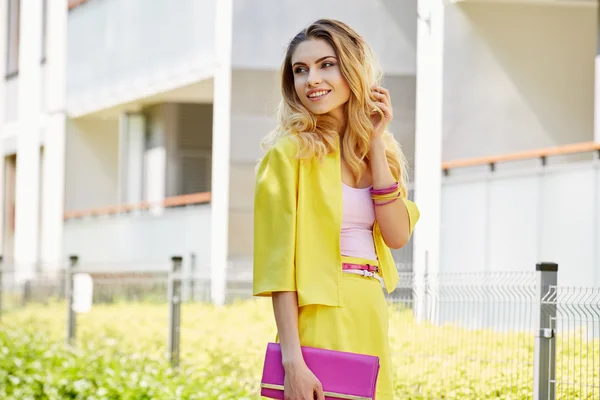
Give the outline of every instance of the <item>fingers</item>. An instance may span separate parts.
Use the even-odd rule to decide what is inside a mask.
[[[372,89],[374,93],[382,95],[388,100],[391,102],[391,98],[390,94],[388,90],[381,86],[374,86]]]
[[[381,93],[373,91],[373,97],[378,101],[388,104],[389,100],[386,95],[385,95]]]
[[[381,93],[386,94],[384,95],[389,95],[389,91],[385,88],[383,86],[375,85],[372,89]]]
[[[390,107],[382,102],[376,102],[375,104],[380,108],[384,115],[386,119],[391,119],[393,115]]]
[[[315,390],[316,397],[314,397],[318,400],[325,400],[324,393],[322,388],[323,387],[319,385]]]
[[[386,117],[391,117],[392,108],[390,95],[388,90],[380,86],[376,86],[372,89],[372,93],[378,107],[380,103],[384,104],[389,112],[390,113],[386,113]]]

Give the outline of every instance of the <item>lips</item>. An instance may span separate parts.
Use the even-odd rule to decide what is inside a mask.
[[[331,90],[327,89],[314,89],[307,92],[307,97],[312,100],[318,100],[322,98],[328,94]]]

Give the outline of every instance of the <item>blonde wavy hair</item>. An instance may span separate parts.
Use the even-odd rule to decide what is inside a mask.
[[[334,118],[326,114],[316,115],[307,110],[301,102],[295,90],[291,58],[299,44],[309,39],[321,39],[326,41],[334,50],[339,61],[341,72],[350,87],[350,98],[344,106],[344,113],[346,120],[346,129],[341,136],[341,151],[357,182],[369,164],[369,150],[373,127],[370,117],[374,109],[383,118],[383,112],[376,106],[371,94],[371,87],[381,84],[382,76],[381,69],[370,47],[360,35],[344,23],[329,19],[320,19],[298,33],[289,43],[281,70],[281,82],[282,98],[277,110],[277,128],[266,136],[262,143],[263,147],[268,150],[281,136],[292,135],[298,139],[298,158],[303,159],[315,158],[320,159],[334,150],[340,133],[336,129],[337,124]],[[386,131],[384,137],[386,144],[386,157],[394,177],[399,183],[402,195],[406,196],[407,162],[399,144],[390,133]]]

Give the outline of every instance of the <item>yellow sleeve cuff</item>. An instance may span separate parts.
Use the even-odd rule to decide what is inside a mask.
[[[255,296],[270,296],[272,292],[285,291],[296,291],[295,266],[296,220],[297,189],[298,183],[298,160],[291,156],[284,146],[276,146],[269,150],[259,165],[256,178],[254,201],[254,245],[253,278],[253,292]]]
[[[408,199],[404,199],[405,204],[408,212],[409,220],[409,236],[411,236],[413,232],[414,228],[420,217],[420,212],[416,204]]]

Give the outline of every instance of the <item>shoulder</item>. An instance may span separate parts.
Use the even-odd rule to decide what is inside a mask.
[[[286,135],[278,138],[268,147],[265,154],[259,161],[256,168],[256,172],[260,175],[266,173],[280,173],[292,169],[298,168],[297,149],[297,139],[291,135]]]
[[[289,158],[295,158],[297,154],[298,150],[298,145],[297,138],[291,134],[287,134],[277,139],[273,146],[268,152],[274,152]]]

